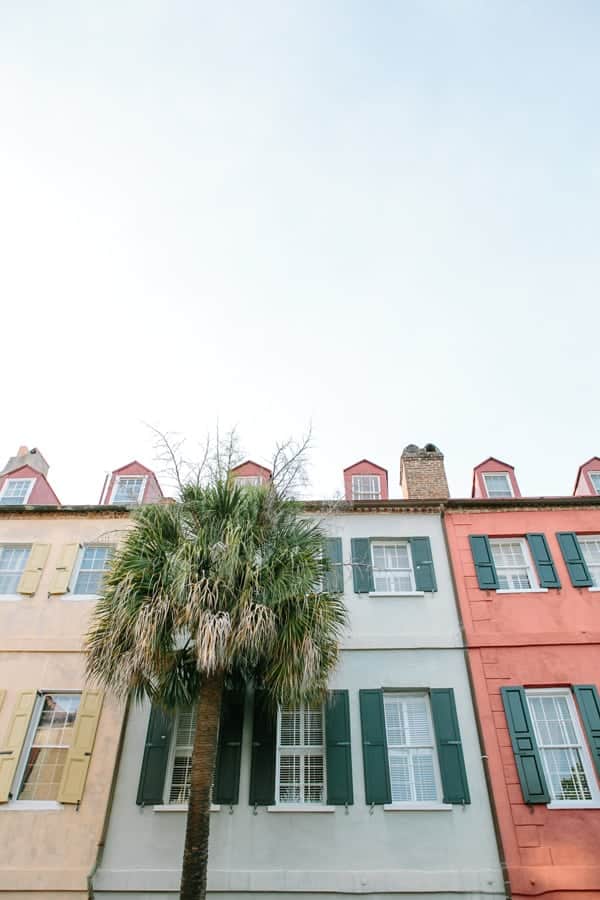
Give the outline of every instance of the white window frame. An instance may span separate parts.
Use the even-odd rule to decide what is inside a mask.
[[[185,746],[176,744],[177,738],[177,734],[181,712],[178,710],[176,716],[174,717],[167,768],[167,776],[165,780],[163,795],[163,805],[171,807],[176,807],[180,806],[187,809],[188,801],[178,802],[169,800],[170,796],[173,779],[175,759],[177,755],[177,748]],[[190,746],[190,760],[193,748],[193,744],[191,745],[185,745],[186,749]],[[195,715],[194,709],[191,715]]]
[[[12,505],[19,506],[26,505],[33,489],[36,479],[34,478],[10,478],[10,477],[5,480],[0,493],[0,500],[2,500],[8,492],[8,485],[12,482],[28,482],[27,490],[23,500],[21,500],[12,504],[1,504],[6,506]]]
[[[140,475],[122,475],[116,476],[111,495],[110,504],[123,505],[137,505],[141,503],[145,490],[148,476]],[[118,493],[120,482],[130,479],[142,479],[141,487],[140,488],[137,499],[128,501],[115,500],[116,493]]]
[[[600,495],[600,471],[589,471],[589,477],[590,483],[595,491],[596,495]],[[598,479],[598,484],[593,480]]]
[[[373,590],[369,592],[370,596],[388,597],[401,596],[423,596],[425,592],[417,591],[416,586],[414,564],[410,541],[406,539],[399,539],[388,538],[384,539],[376,539],[370,541],[370,558],[373,575]],[[374,558],[374,548],[384,546],[400,546],[406,546],[409,564],[409,569],[376,569]],[[375,571],[388,572],[408,572],[411,585],[410,589],[389,591],[383,591],[375,587]]]
[[[82,691],[62,690],[39,690],[32,712],[29,724],[11,787],[12,798],[6,808],[23,810],[32,809],[61,809],[63,805],[57,800],[20,800],[16,798],[21,789],[27,763],[36,731],[38,727],[46,695],[64,695],[79,696],[81,701]]]
[[[509,474],[506,472],[486,472],[482,474],[486,491],[486,496],[490,499],[507,499],[515,497],[512,484]],[[498,477],[503,476],[506,480],[509,494],[498,495],[498,494],[490,495],[490,488],[488,484],[488,478],[491,477]]]
[[[236,476],[234,480],[235,480],[236,484],[242,487],[247,486],[262,486],[264,479],[259,475],[248,475],[244,476]]]
[[[588,745],[581,723],[579,713],[570,688],[551,688],[526,689],[525,693],[528,704],[528,708],[538,747],[543,770],[549,793],[552,794],[551,780],[547,770],[544,753],[544,746],[541,742],[537,724],[529,702],[529,697],[542,696],[560,696],[566,698],[574,729],[578,742],[578,749],[586,778],[590,789],[591,800],[561,800],[553,799],[546,805],[550,808],[595,808],[600,807],[600,793]]]
[[[381,499],[381,476],[377,474],[365,473],[360,474],[352,474],[352,500],[377,500]],[[360,479],[365,479],[368,478],[376,481],[377,486],[377,490],[367,490],[359,488]]]
[[[591,563],[586,559],[583,547],[586,542],[591,541],[595,541],[600,542],[600,534],[587,534],[583,535],[579,534],[577,538],[581,547],[583,557],[590,572],[592,575],[592,569],[598,568],[598,583],[591,586],[587,589],[594,592],[600,591],[600,564]]]
[[[490,536],[489,538],[493,561],[497,573],[503,569],[526,568],[531,585],[529,589],[521,588],[500,588],[496,589],[496,593],[504,594],[513,593],[532,593],[547,592],[548,589],[540,587],[536,570],[531,557],[527,540],[522,537],[518,537],[498,538]],[[524,567],[503,567],[498,565],[494,556],[493,547],[494,544],[513,544],[518,542],[521,546],[525,563]]]
[[[383,694],[383,701],[385,706],[386,698],[394,698],[407,699],[414,698],[425,699],[431,738],[431,744],[423,745],[401,745],[409,749],[432,748],[432,753],[434,777],[436,792],[436,799],[420,801],[416,800],[406,801],[393,801],[385,806],[385,810],[434,809],[452,809],[452,805],[443,803],[443,789],[440,770],[436,737],[431,707],[431,700],[429,691],[408,690],[404,691],[396,690],[385,690]],[[388,748],[388,771],[391,784],[391,769],[389,759],[389,750],[396,747],[390,744],[385,723],[385,711],[384,713],[384,726],[386,730],[386,740]]]
[[[103,594],[87,594],[75,591],[76,585],[80,573],[85,551],[88,548],[108,548],[113,555],[116,549],[114,545],[109,544],[89,542],[80,546],[76,562],[73,571],[69,586],[69,591],[67,595],[67,599],[76,600],[82,599],[89,600],[96,600],[101,598]],[[89,571],[99,571],[97,570],[86,570]]]
[[[327,786],[326,747],[326,718],[324,704],[321,708],[322,722],[322,745],[281,745],[281,707],[277,711],[276,758],[275,781],[275,807],[268,807],[269,811],[292,810],[321,810],[330,811],[330,807],[326,806]],[[280,758],[282,754],[291,753],[298,753],[303,760],[304,755],[319,755],[320,750],[323,762],[323,796],[321,800],[312,802],[303,800],[293,802],[280,800]],[[304,774],[304,766],[300,764],[300,792],[303,796]],[[301,725],[303,729],[304,711],[309,704],[299,704]]]
[[[32,544],[20,544],[12,542],[13,543],[0,543],[0,549],[10,549],[14,548],[19,549],[25,549],[29,551],[24,564],[23,568],[20,572],[21,577],[26,568],[32,548]],[[22,600],[22,595],[17,592],[13,593],[0,593],[0,602],[5,601]]]

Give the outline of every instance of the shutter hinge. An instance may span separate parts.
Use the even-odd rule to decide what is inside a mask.
[[[374,812],[375,803],[373,801],[370,805],[369,811],[369,815],[372,816]]]
[[[233,804],[230,804],[229,809],[229,814],[233,816],[234,810]]]
[[[258,805],[255,801],[253,809],[253,815],[257,816],[258,814],[258,808],[257,810]]]
[[[75,812],[78,813],[80,809],[80,800],[78,800],[75,807]]]

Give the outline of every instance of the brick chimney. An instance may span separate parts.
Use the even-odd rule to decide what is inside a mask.
[[[427,499],[445,499],[449,497],[449,491],[444,464],[444,457],[440,450],[434,444],[428,443],[422,449],[413,444],[406,446],[402,452],[400,466],[400,482],[404,499],[410,500]]]
[[[42,455],[40,451],[36,448],[29,449],[24,445],[19,448],[17,455],[9,459],[0,475],[5,475],[20,468],[26,464],[45,476],[47,475],[49,468],[48,464]]]

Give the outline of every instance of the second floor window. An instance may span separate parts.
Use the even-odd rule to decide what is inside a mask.
[[[142,476],[118,476],[112,494],[111,502],[117,504],[136,504],[141,502],[143,490],[146,478]]]
[[[490,540],[490,546],[497,574],[499,590],[513,591],[520,592],[539,589],[534,573],[525,541],[520,539]]]
[[[437,761],[434,747],[435,743],[428,697],[424,694],[398,694],[384,693],[385,726],[387,739],[392,803],[434,803],[440,799],[438,783]]]
[[[352,475],[352,499],[358,500],[379,499],[381,498],[380,476],[374,475]]]
[[[279,710],[278,723],[277,784],[276,794],[277,802],[284,804],[324,803],[325,797],[324,714],[321,706],[302,705],[298,707],[283,707]]]
[[[0,548],[0,595],[13,595],[17,593],[19,583],[29,556],[30,550],[30,546],[8,545],[2,545]]]
[[[192,752],[196,727],[196,707],[179,710],[177,715],[176,726],[174,730],[172,757],[169,768],[170,776],[167,792],[167,802],[171,804],[183,804],[188,802],[190,793]]]
[[[0,505],[22,505],[26,504],[33,487],[35,479],[7,479],[4,484],[0,496]]]
[[[483,477],[486,489],[487,496],[490,498],[508,498],[513,497],[513,492],[509,477],[507,473],[484,473]]]
[[[600,535],[588,536],[583,536],[579,535],[578,538],[582,553],[588,568],[594,587],[600,587]]]
[[[82,548],[72,592],[77,595],[100,595],[102,591],[105,574],[108,569],[113,553],[113,548],[106,545],[89,545]]]
[[[74,725],[80,703],[80,694],[45,693],[41,696],[34,714],[35,727],[30,734],[25,748],[24,767],[17,777],[19,785],[17,796],[17,800],[40,801],[50,801],[57,800],[69,749],[73,740]]]
[[[393,542],[372,542],[371,547],[374,591],[378,593],[388,593],[392,594],[415,591],[415,584],[410,549],[408,542]]]

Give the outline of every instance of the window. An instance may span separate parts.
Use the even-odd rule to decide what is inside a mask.
[[[360,500],[375,499],[380,499],[381,495],[380,484],[380,476],[372,475],[352,475],[352,499]]]
[[[440,797],[439,778],[429,699],[426,694],[400,694],[384,693],[384,711],[389,763],[392,803],[426,803],[437,802]]]
[[[106,545],[87,545],[80,552],[79,562],[72,591],[75,595],[98,595],[102,593],[104,576],[109,566],[113,553],[113,547]]]
[[[18,593],[18,586],[30,552],[30,547],[26,546],[15,546],[5,545],[0,547],[0,595],[12,595]]]
[[[505,540],[491,540],[490,545],[498,578],[499,590],[520,592],[539,589],[533,570],[528,551],[524,540],[518,539],[507,539]]]
[[[111,502],[117,504],[135,504],[140,503],[146,478],[142,476],[119,476],[116,480],[112,495]]]
[[[600,472],[590,472],[589,475],[592,484],[596,493],[600,495]]]
[[[250,476],[239,476],[235,478],[236,484],[240,486],[260,486],[263,482],[262,476],[256,475],[252,475]]]
[[[17,778],[19,785],[16,795],[18,800],[37,801],[48,801],[57,800],[60,786],[69,748],[73,737],[74,725],[80,702],[80,694],[45,693],[40,696],[32,721],[34,725],[25,748],[24,765]]]
[[[513,492],[511,483],[507,473],[484,473],[483,477],[486,489],[487,496],[490,498],[508,498],[513,497]]]
[[[304,705],[297,707],[280,707],[278,718],[278,749],[276,799],[278,803],[285,804],[324,803],[325,795],[324,715],[323,707]]]
[[[169,768],[170,774],[167,795],[169,804],[183,804],[188,802],[190,790],[192,751],[196,726],[196,707],[191,707],[179,711],[177,716],[171,763]]]
[[[415,585],[409,542],[372,542],[371,547],[374,591],[378,593],[388,593],[393,594],[411,592],[415,591]]]
[[[570,691],[566,689],[547,689],[526,692],[527,701],[549,791],[553,802],[562,803],[597,803],[600,797],[592,769],[588,751]]]
[[[593,583],[593,587],[600,587],[600,535],[594,536],[578,536],[578,540]]]
[[[35,479],[7,479],[4,484],[0,497],[0,505],[23,505],[27,502],[33,487]]]

